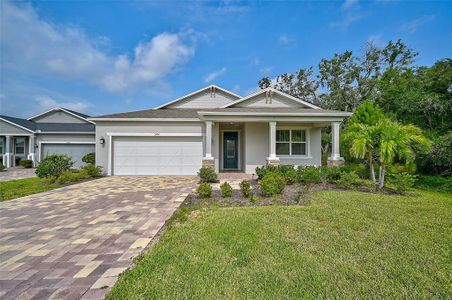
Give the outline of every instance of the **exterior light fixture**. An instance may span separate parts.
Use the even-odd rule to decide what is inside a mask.
[[[105,140],[102,136],[100,139],[101,140],[99,140],[101,145],[104,145],[105,144]]]

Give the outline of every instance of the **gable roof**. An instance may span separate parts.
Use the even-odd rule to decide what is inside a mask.
[[[84,114],[71,110],[61,107],[56,107],[47,111],[31,117],[26,120],[29,120],[30,121],[44,115],[54,111],[61,111],[65,112],[82,120],[90,123],[95,124],[91,121],[87,119],[91,116]]]
[[[185,95],[176,99],[158,106],[153,109],[160,109],[172,104],[179,102],[188,98],[192,96],[207,90],[213,87],[221,91],[234,97],[238,99],[243,97],[239,95],[227,90],[215,85],[210,85],[206,87],[205,87],[191,93]]]
[[[226,108],[231,107],[239,103],[241,103],[247,100],[262,94],[266,93],[267,91],[271,91],[284,97],[291,100],[304,105],[312,109],[322,109],[308,102],[302,100],[280,91],[273,88],[266,88],[242,98],[235,101],[227,104],[219,108]]]
[[[33,122],[29,121],[25,119],[18,118],[2,115],[0,115],[0,120],[2,120],[12,125],[30,132],[33,133],[36,128],[36,124]]]
[[[90,120],[90,124],[68,123],[36,123],[32,121],[25,119],[13,117],[8,116],[0,115],[0,120],[27,131],[31,133],[61,132],[95,132],[95,125]]]

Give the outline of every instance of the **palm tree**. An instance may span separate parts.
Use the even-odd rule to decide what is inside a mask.
[[[416,153],[428,151],[431,142],[423,136],[422,130],[413,125],[402,125],[383,117],[379,122],[374,125],[365,124],[356,122],[350,125],[346,132],[346,139],[349,143],[352,157],[360,159],[366,159],[370,169],[370,176],[375,185],[380,189],[384,187],[386,168],[393,163],[396,158],[408,163],[414,160]],[[375,177],[374,162],[379,163],[379,170],[378,183]]]

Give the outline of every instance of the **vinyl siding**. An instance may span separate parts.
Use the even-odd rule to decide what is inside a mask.
[[[261,94],[246,100],[233,106],[234,107],[238,107],[261,108],[309,108],[300,103],[284,97],[278,94],[273,95],[271,103],[266,103],[266,98],[265,94]]]
[[[4,121],[0,120],[0,135],[5,134],[16,134],[20,135],[21,134],[28,135],[32,134],[32,133],[26,130],[20,128]]]
[[[33,122],[40,123],[87,123],[87,122],[67,113],[63,111],[52,111],[48,113],[33,119],[32,120]]]
[[[217,108],[227,104],[236,100],[237,98],[221,91],[217,90],[215,94],[215,97],[211,97],[210,91],[206,90],[208,91],[203,91],[197,94],[187,98],[181,101],[166,106],[166,108],[183,108],[187,109],[206,108]]]

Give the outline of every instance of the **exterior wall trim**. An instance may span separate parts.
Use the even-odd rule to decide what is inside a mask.
[[[249,99],[264,93],[268,91],[271,91],[282,96],[287,98],[291,100],[309,107],[313,109],[321,109],[321,108],[302,100],[280,91],[272,88],[266,88],[268,89],[263,89],[259,91],[242,98],[235,101],[227,104],[219,108],[225,108],[233,106],[239,103],[241,103]]]
[[[90,120],[79,115],[71,112],[61,107],[58,107],[51,109],[47,111],[31,117],[26,120],[28,120],[30,121],[36,118],[51,112],[54,111],[63,111],[77,118],[90,123],[94,124],[94,122],[90,121]]]
[[[0,117],[0,121],[1,120],[14,126],[27,131],[33,133],[34,133],[34,131],[22,126],[10,121]]]
[[[154,108],[152,108],[156,110],[183,100],[187,98],[197,94],[212,87],[213,87],[223,92],[233,96],[240,99],[241,98],[243,98],[239,95],[234,93],[215,85],[210,85],[206,87],[205,87],[191,93],[185,95],[169,102],[162,104]]]

